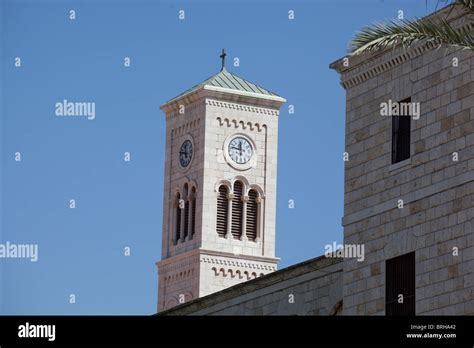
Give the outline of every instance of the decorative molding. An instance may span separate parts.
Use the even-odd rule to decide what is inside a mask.
[[[274,271],[276,270],[276,266],[272,265],[266,265],[257,263],[247,262],[235,260],[229,260],[210,257],[201,257],[200,262],[205,263],[219,265],[230,266],[244,268],[269,271]]]
[[[247,192],[250,186],[250,182],[249,181],[245,176],[241,175],[237,175],[231,180],[232,184],[232,193],[236,182],[239,181],[243,184],[243,193],[244,195],[248,193]]]
[[[202,86],[201,88],[191,91],[160,106],[160,109],[165,112],[167,118],[176,116],[176,112],[179,111],[180,105],[187,105],[197,103],[200,105],[204,105],[203,100],[205,100],[206,105],[212,105],[207,103],[208,100],[214,101],[216,100],[223,101],[225,100],[228,105],[233,104],[247,106],[248,104],[258,106],[260,112],[266,114],[278,116],[278,110],[286,100],[278,96],[270,95],[266,95],[223,88],[212,86]]]
[[[219,192],[219,188],[221,185],[225,185],[229,191],[228,195],[228,199],[234,199],[233,190],[233,186],[236,181],[241,181],[244,187],[243,196],[248,196],[250,190],[254,190],[257,191],[260,201],[265,198],[265,193],[262,187],[258,184],[250,184],[247,178],[241,175],[238,175],[233,178],[229,180],[225,179],[218,181],[214,187],[214,191],[217,193]]]
[[[228,192],[232,192],[232,183],[231,181],[226,179],[222,179],[217,182],[214,188],[214,191],[217,192],[219,191],[219,187],[223,185],[227,187],[228,191]]]
[[[267,126],[266,124],[254,123],[253,123],[249,121],[246,122],[242,120],[232,119],[230,119],[226,117],[222,118],[223,117],[217,117],[216,120],[217,121],[219,126],[223,126],[232,127],[239,129],[245,130],[249,129],[251,131],[258,130],[256,131],[261,132],[262,130],[266,130]]]
[[[167,284],[173,283],[185,279],[193,277],[195,272],[194,268],[190,269],[179,272],[174,273],[170,275],[166,275],[162,278],[166,285]]]
[[[279,110],[259,107],[247,105],[228,102],[221,101],[210,99],[206,99],[206,106],[214,106],[232,110],[251,112],[268,115],[275,116],[279,116]]]
[[[163,260],[156,263],[158,267],[160,275],[168,275],[174,272],[179,273],[178,271],[182,271],[183,269],[187,269],[193,266],[200,261],[197,254],[190,257],[182,258],[180,257],[184,254],[179,255]],[[173,259],[173,261],[169,260]]]
[[[390,59],[387,60],[388,54],[381,57],[370,60],[353,71],[350,71],[341,77],[341,84],[346,89],[351,88],[367,80],[383,73],[412,59],[435,47],[435,44],[429,43],[424,45],[396,55]],[[342,71],[343,75],[346,71]]]
[[[198,127],[200,123],[200,118],[197,118],[197,119],[187,122],[176,127],[171,129],[171,139],[173,139],[178,136],[182,136],[184,134],[188,133]]]
[[[331,68],[337,70],[341,75],[341,85],[346,89],[354,87],[367,80],[374,77],[415,58],[423,54],[434,49],[438,46],[433,43],[421,43],[416,45],[408,50],[404,50],[401,46],[394,49],[388,49],[378,53],[361,55],[362,56],[345,57],[338,60],[330,65]],[[466,31],[471,32],[474,27],[471,21],[457,26],[460,31]],[[350,67],[344,67],[343,62],[345,58],[354,61]],[[463,19],[461,16],[459,19]]]
[[[266,275],[263,273],[257,274],[257,272],[242,271],[241,269],[224,268],[220,268],[212,267],[211,271],[212,271],[214,276],[218,277],[221,276],[227,278],[227,277],[232,278],[237,278],[240,280],[249,280]]]
[[[261,203],[263,201],[261,200],[265,198],[265,193],[261,186],[258,184],[251,184],[249,188],[246,192],[247,196],[250,190],[254,190],[257,191],[258,194],[257,199],[257,203]]]

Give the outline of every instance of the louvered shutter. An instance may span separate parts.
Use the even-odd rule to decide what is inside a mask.
[[[227,197],[228,193],[227,187],[223,185],[219,186],[219,191],[217,201],[217,221],[216,225],[217,233],[220,237],[225,237],[227,229],[228,211],[228,201]]]
[[[258,212],[258,208],[257,199],[258,195],[255,190],[250,190],[249,195],[249,199],[247,203],[246,218],[246,230],[247,238],[252,241],[255,241],[257,237],[257,230]]]
[[[242,223],[243,215],[243,204],[242,200],[243,188],[243,184],[239,181],[234,182],[234,197],[232,201],[232,222],[231,233],[235,239],[240,239],[242,234],[242,230],[243,222]]]

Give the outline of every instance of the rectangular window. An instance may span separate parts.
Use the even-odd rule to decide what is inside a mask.
[[[392,164],[397,163],[406,159],[410,158],[410,144],[411,122],[411,115],[405,115],[403,116],[392,116]],[[411,103],[411,98],[409,98],[398,102],[401,103]]]
[[[386,261],[386,316],[415,316],[415,252],[407,254],[390,259]]]

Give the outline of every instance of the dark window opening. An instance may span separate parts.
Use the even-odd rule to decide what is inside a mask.
[[[175,234],[175,244],[180,240],[181,234],[181,215],[180,200],[181,198],[179,193],[177,194],[176,203],[176,221],[175,225],[176,229]]]
[[[386,316],[415,316],[415,252],[407,254],[390,259],[386,261]]]
[[[184,211],[184,226],[183,237],[186,239],[188,237],[189,221],[189,208],[190,204],[189,201],[187,201],[185,202]]]
[[[195,233],[196,217],[196,193],[194,189],[193,190],[193,195],[191,203],[191,238],[193,237]]]
[[[397,163],[406,159],[410,158],[410,146],[411,124],[411,115],[404,115],[402,116],[392,116],[392,164]],[[411,103],[411,98],[409,98],[398,102],[401,103]]]

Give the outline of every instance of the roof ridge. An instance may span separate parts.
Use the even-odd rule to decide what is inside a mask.
[[[207,85],[217,87],[249,93],[258,94],[265,96],[279,97],[277,94],[270,91],[233,73],[228,71],[225,67],[222,70],[190,88],[167,102],[166,104],[176,100],[198,89]]]

